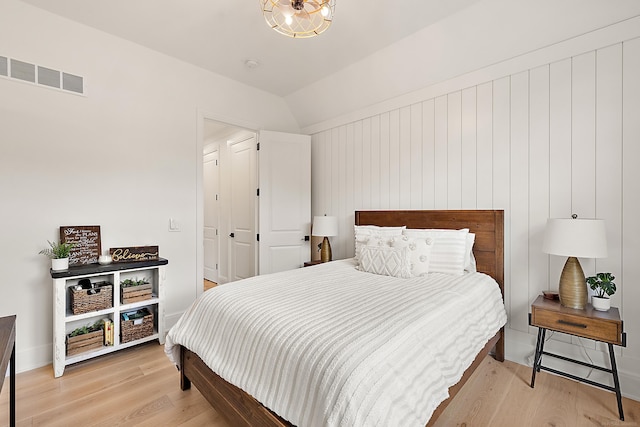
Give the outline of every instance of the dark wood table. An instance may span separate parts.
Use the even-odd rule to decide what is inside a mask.
[[[0,353],[1,357],[0,370],[0,390],[4,383],[5,375],[8,365],[10,368],[10,426],[15,427],[16,423],[15,402],[15,353],[16,315],[0,318]]]

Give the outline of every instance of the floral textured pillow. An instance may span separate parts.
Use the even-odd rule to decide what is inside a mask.
[[[415,238],[404,235],[402,236],[394,237],[392,241],[391,246],[395,248],[408,248],[410,255],[410,260],[411,276],[414,277],[425,275],[429,272],[430,259],[433,240],[432,238]]]
[[[464,274],[464,269],[469,258],[467,256],[467,237],[470,229],[452,230],[446,230],[428,229],[424,230],[414,229],[407,229],[403,231],[403,236],[418,238],[433,238],[433,245],[430,257],[429,272],[436,272],[455,275],[460,275]]]
[[[361,246],[374,244],[379,245],[381,242],[386,245],[389,245],[392,237],[402,235],[402,231],[407,227],[390,227],[368,226],[354,226],[355,242],[355,259],[359,263]]]

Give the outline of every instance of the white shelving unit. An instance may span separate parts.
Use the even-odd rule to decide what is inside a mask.
[[[53,311],[53,357],[54,377],[63,376],[65,366],[149,341],[158,340],[160,344],[164,344],[165,335],[164,293],[165,267],[169,262],[164,258],[151,261],[116,263],[105,265],[92,264],[90,265],[74,266],[62,271],[51,271],[54,286]],[[76,285],[83,278],[87,278],[93,283],[106,281],[113,284],[113,297],[111,307],[101,310],[76,315],[72,314],[69,288]],[[92,324],[105,318],[110,318],[114,325],[114,345],[107,346],[66,357],[66,336],[76,328]],[[154,315],[154,333],[144,338],[124,343],[120,339],[120,325],[122,313],[144,308],[148,308]],[[120,282],[127,279],[139,280],[144,278],[152,284],[152,299],[122,305],[120,294]]]

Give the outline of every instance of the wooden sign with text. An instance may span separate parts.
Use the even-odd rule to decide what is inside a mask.
[[[97,263],[101,250],[100,226],[60,226],[60,241],[74,244],[70,252],[69,265],[88,264]]]
[[[113,262],[130,262],[143,261],[158,260],[159,256],[159,250],[158,246],[140,246],[136,247],[110,248],[110,253]]]

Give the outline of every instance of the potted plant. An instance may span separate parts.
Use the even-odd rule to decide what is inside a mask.
[[[60,243],[48,241],[50,248],[45,249],[39,252],[43,254],[50,258],[52,262],[52,270],[56,271],[60,270],[64,270],[68,269],[69,263],[69,257],[73,244],[71,243],[62,242]]]
[[[595,293],[592,297],[592,305],[596,310],[603,311],[608,311],[610,308],[610,300],[609,296],[613,295],[616,291],[616,284],[612,281],[616,278],[612,274],[607,272],[608,273],[597,273],[596,276],[587,277],[586,282]]]

